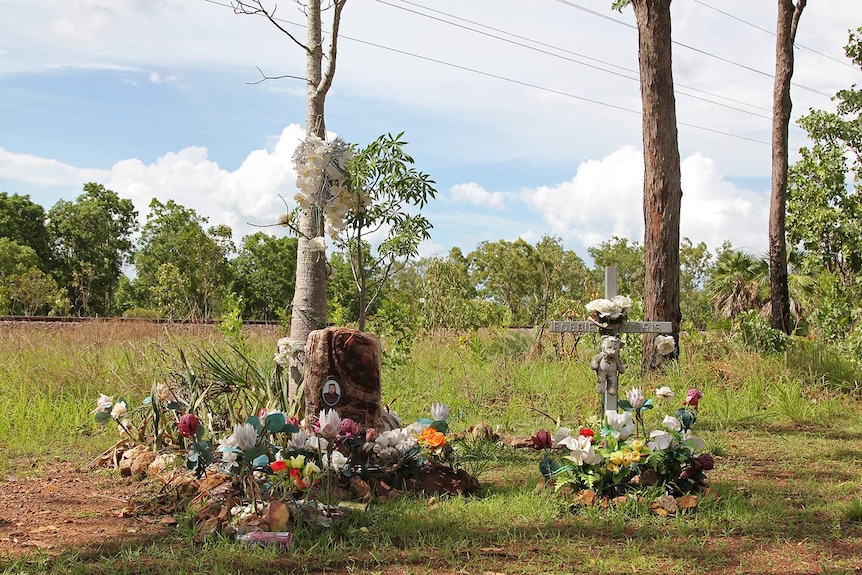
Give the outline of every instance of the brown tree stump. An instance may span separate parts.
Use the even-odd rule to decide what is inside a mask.
[[[310,332],[306,345],[306,361],[304,371],[304,392],[307,426],[311,426],[322,409],[334,409],[343,418],[349,418],[369,428],[379,428],[381,415],[381,346],[379,336],[348,328],[330,327]]]

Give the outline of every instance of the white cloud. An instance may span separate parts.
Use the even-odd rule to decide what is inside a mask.
[[[573,179],[556,185],[522,190],[522,199],[546,221],[553,233],[578,245],[574,248],[595,246],[615,236],[642,243],[644,230],[642,204],[643,160],[641,151],[633,147],[624,147],[599,160],[590,160],[580,165]],[[681,236],[689,238],[696,243],[703,241],[712,249],[719,247],[726,239],[737,248],[765,252],[767,245],[768,199],[763,193],[739,188],[719,175],[713,160],[701,154],[694,154],[683,161],[681,167],[683,195],[681,210]]]
[[[454,185],[450,190],[450,194],[453,201],[460,202],[464,202],[476,205],[500,210],[504,209],[504,195],[500,192],[489,192],[477,183],[471,182],[469,183],[463,183]]]
[[[149,73],[149,78],[150,82],[155,84],[172,83],[177,82],[178,78],[174,75],[170,75],[162,77],[161,75],[154,71]]]
[[[273,150],[253,150],[236,170],[228,171],[209,159],[206,147],[190,147],[163,155],[154,162],[146,164],[137,159],[129,159],[118,162],[112,167],[106,186],[122,196],[132,199],[144,222],[149,203],[154,197],[163,203],[169,200],[193,209],[200,215],[209,218],[209,225],[224,224],[231,226],[236,242],[243,236],[260,230],[257,226],[273,224],[280,213],[294,206],[295,174],[291,158],[297,143],[304,138],[304,130],[295,124],[285,127]]]
[[[75,167],[56,160],[12,152],[0,148],[0,178],[18,181],[37,186],[70,186],[79,188],[82,182],[98,181],[103,180],[108,176],[109,172],[105,170],[82,168]]]

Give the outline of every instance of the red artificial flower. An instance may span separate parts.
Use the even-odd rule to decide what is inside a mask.
[[[591,428],[589,428],[583,427],[585,428],[580,428],[579,432],[579,436],[580,435],[591,438],[594,437],[595,433]]]
[[[545,449],[549,449],[552,445],[552,437],[550,433],[546,430],[540,429],[533,436],[529,437],[533,444],[533,447],[538,450]]]
[[[711,454],[707,453],[702,453],[696,457],[695,460],[698,463],[702,470],[707,471],[714,469],[714,460]]]
[[[703,396],[702,392],[695,388],[691,388],[687,391],[683,405],[688,405],[696,409],[698,406],[699,401]]]
[[[192,413],[188,413],[181,416],[176,424],[181,435],[185,437],[192,437],[196,435],[197,429],[199,422],[198,418]]]
[[[272,471],[276,473],[280,473],[287,469],[287,463],[282,460],[276,460],[270,464]]]

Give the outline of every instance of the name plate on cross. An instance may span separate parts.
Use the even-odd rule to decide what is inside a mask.
[[[556,333],[591,333],[606,332],[629,333],[659,333],[664,334],[672,332],[672,323],[660,321],[646,322],[632,322],[628,321],[610,325],[605,327],[589,321],[551,321],[550,331]]]

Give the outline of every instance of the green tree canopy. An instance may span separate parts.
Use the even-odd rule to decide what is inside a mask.
[[[243,237],[238,255],[230,262],[233,272],[233,292],[242,297],[244,318],[271,320],[283,316],[286,302],[292,301],[296,275],[296,254],[298,239],[287,237],[276,238],[262,231]]]
[[[22,246],[28,246],[33,250],[39,261],[36,265],[43,271],[49,271],[52,257],[51,244],[46,223],[46,213],[42,206],[31,201],[29,195],[8,194],[7,192],[0,192],[0,238],[7,238]]]
[[[230,227],[218,226],[204,230],[207,219],[198,215],[194,210],[180,205],[172,200],[163,203],[154,198],[150,204],[150,210],[140,238],[134,260],[137,275],[135,291],[146,301],[137,302],[139,306],[160,308],[175,317],[210,317],[216,312],[231,280],[227,256],[233,250]]]
[[[59,200],[48,213],[49,233],[57,255],[59,280],[66,287],[75,312],[82,315],[111,313],[114,296],[124,264],[129,258],[132,248],[131,235],[137,228],[137,213],[130,199],[122,199],[114,192],[97,183],[86,183],[83,192],[74,202]]]

